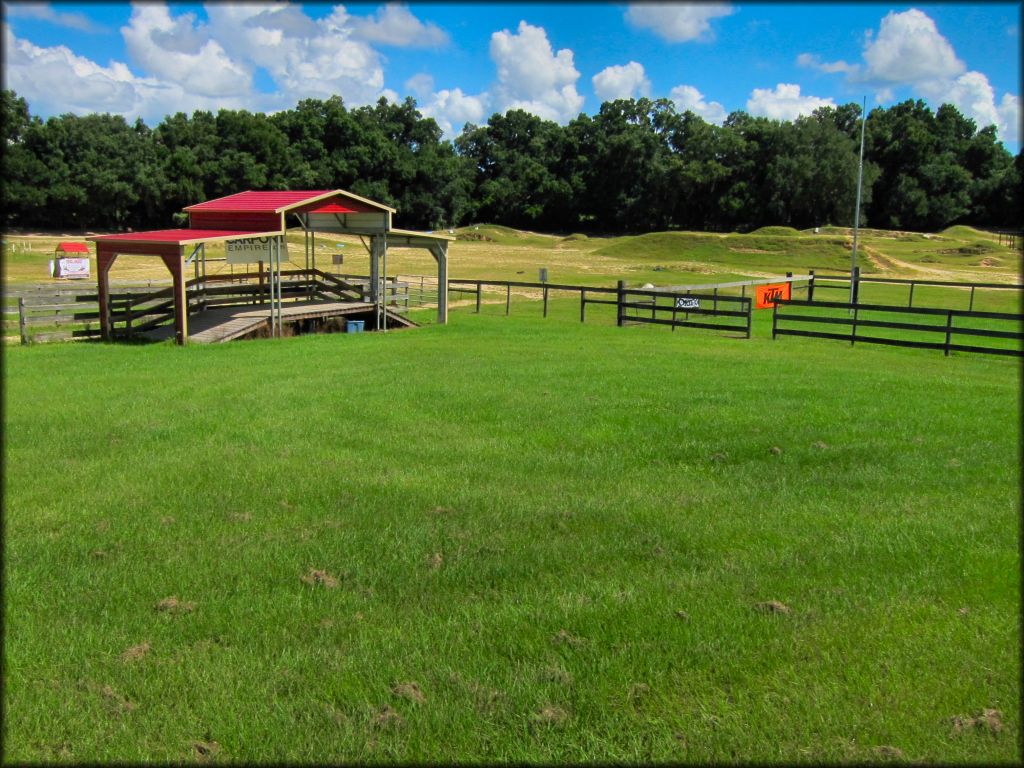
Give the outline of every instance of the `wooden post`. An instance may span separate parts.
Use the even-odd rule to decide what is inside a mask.
[[[624,323],[624,319],[623,315],[624,311],[623,305],[624,299],[625,281],[619,280],[617,284],[617,327],[623,327]]]
[[[677,313],[677,303],[678,299],[673,296],[672,301],[672,322],[671,331],[674,333],[676,329]]]
[[[543,315],[546,319],[548,312],[548,287],[545,285],[543,288]]]
[[[851,274],[851,279],[853,282],[853,288],[852,292],[853,298],[853,303],[857,304],[859,300],[860,267],[856,266]]]
[[[858,314],[858,308],[855,303],[853,311],[853,315],[851,335],[851,346],[853,346],[855,342],[856,331]]]
[[[97,247],[97,270],[99,315],[102,340],[109,341],[111,337],[109,275],[110,268],[118,256],[105,251],[98,242]]]
[[[506,304],[505,313],[507,317],[510,313],[510,305],[511,287],[509,283],[506,286],[507,291],[506,292]]]
[[[915,283],[911,280],[909,295],[908,308],[911,308],[912,306]]]
[[[718,288],[713,288],[713,312],[717,312],[717,306]]]
[[[968,311],[973,311],[973,306],[975,290],[975,286],[972,285],[970,293],[970,299]]]
[[[773,309],[772,332],[772,339],[775,340],[777,335],[777,324],[778,302],[773,302]],[[748,309],[748,337],[749,339],[750,321],[750,314]]]
[[[952,325],[952,319],[953,315],[952,310],[947,312],[947,320],[945,334],[944,355],[948,357],[950,352],[951,333]]]
[[[746,338],[751,339],[752,313],[752,303],[749,299],[745,301],[746,313]],[[775,309],[777,312],[777,301],[775,304]]]
[[[482,282],[477,280],[476,287],[476,313],[479,314],[481,307],[481,302]]]
[[[815,274],[813,269],[809,270],[808,290],[807,301],[813,301]]]
[[[186,345],[188,337],[188,304],[183,273],[183,260],[180,252],[177,256],[165,255],[161,257],[164,263],[172,274],[173,284],[175,319],[175,340],[178,345]]]
[[[18,302],[20,340],[22,345],[28,344],[27,325],[25,303],[24,297],[19,297]]]
[[[585,322],[585,308],[586,304],[585,299],[585,289],[581,287],[580,292],[580,319],[581,323]]]
[[[132,293],[127,294],[125,309],[126,315],[126,324],[125,333],[127,338],[131,338],[132,330]]]

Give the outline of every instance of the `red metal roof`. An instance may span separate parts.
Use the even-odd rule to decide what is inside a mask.
[[[55,250],[66,253],[89,253],[89,248],[85,243],[71,242],[60,242]]]
[[[394,213],[395,209],[380,203],[343,190],[300,191],[246,191],[186,207],[182,210],[190,212],[261,213],[279,213],[309,206],[313,206],[322,200],[325,206],[338,206],[338,208],[325,210],[322,212],[353,213],[370,212],[384,210]]]
[[[252,230],[192,229],[168,229],[152,231],[91,236],[87,239],[98,242],[165,243],[183,245],[203,241],[265,236],[280,235],[279,231]]]
[[[245,191],[197,204],[185,207],[184,211],[219,211],[242,212],[279,212],[283,209],[314,201],[319,198],[337,191],[335,190],[321,190],[319,191]]]

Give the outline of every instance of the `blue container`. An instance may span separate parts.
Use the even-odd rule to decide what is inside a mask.
[[[346,333],[358,333],[364,331],[364,320],[348,320],[346,323]]]

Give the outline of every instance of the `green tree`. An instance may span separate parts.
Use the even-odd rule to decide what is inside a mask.
[[[48,197],[47,191],[52,183],[51,172],[38,150],[42,141],[42,121],[30,115],[27,102],[12,91],[4,89],[2,93],[2,126],[4,141],[4,150],[0,158],[3,182],[0,186],[0,200],[3,206],[5,225],[26,226],[41,223],[41,218],[47,207]]]
[[[566,214],[572,195],[571,185],[557,175],[557,168],[565,156],[565,138],[559,125],[515,108],[503,114],[494,113],[484,127],[468,126],[456,140],[457,151],[472,164],[476,173],[475,195],[477,199],[475,214],[480,220],[491,221],[517,227],[561,229],[567,226]]]

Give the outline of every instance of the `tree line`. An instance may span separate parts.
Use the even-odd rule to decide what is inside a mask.
[[[788,225],[801,229],[822,225],[852,226],[856,196],[861,108],[855,104],[818,108],[812,115],[785,122],[734,111],[720,127],[689,111],[678,112],[670,100],[630,99],[604,102],[595,116],[582,115],[562,126],[517,109],[493,114],[485,125],[468,124],[454,141],[445,140],[435,120],[420,114],[412,98],[349,109],[339,97],[301,100],[295,108],[268,115],[239,110],[170,115],[154,127],[110,114],[33,116],[25,99],[3,90],[2,115],[4,140],[2,200],[6,227],[109,229],[164,227],[183,222],[182,207],[246,189],[345,189],[398,208],[401,226],[437,230],[479,221],[553,232],[628,233],[674,229],[745,232],[764,225]],[[981,129],[948,103],[933,112],[923,101],[910,100],[869,111],[866,124],[861,224],[878,228],[935,231],[956,223],[1019,228],[1024,159],[1005,150],[992,125]]]

